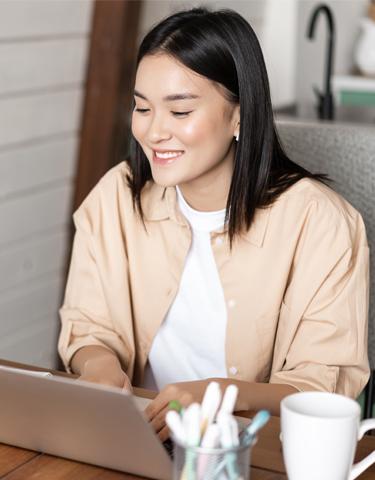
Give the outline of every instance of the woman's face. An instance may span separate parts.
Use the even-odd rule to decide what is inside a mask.
[[[195,184],[202,187],[216,181],[222,185],[229,182],[232,174],[234,154],[234,137],[239,131],[239,107],[229,102],[224,96],[223,88],[208,79],[197,74],[166,54],[158,54],[144,57],[138,67],[135,86],[135,106],[132,118],[132,133],[141,146],[150,163],[154,181],[162,186],[189,185]]]

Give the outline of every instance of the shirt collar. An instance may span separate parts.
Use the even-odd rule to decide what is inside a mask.
[[[145,219],[148,221],[158,221],[170,219],[181,225],[186,225],[187,221],[178,208],[177,195],[175,187],[161,187],[150,180],[145,186],[142,192],[142,207]],[[250,243],[258,247],[262,247],[264,240],[268,224],[271,207],[257,209],[253,223],[249,231],[243,234],[243,238]],[[226,226],[216,232],[223,235],[226,231]]]
[[[143,189],[141,199],[144,216],[147,221],[159,221],[169,219],[171,219],[180,224],[185,224],[187,223],[184,217],[178,209],[177,194],[175,187],[162,187],[151,181],[149,181]]]

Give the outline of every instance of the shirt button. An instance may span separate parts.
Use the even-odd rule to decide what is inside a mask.
[[[238,373],[238,369],[234,366],[233,366],[229,368],[229,371],[231,375],[236,375]]]
[[[231,300],[228,300],[227,304],[229,308],[234,308],[236,304],[236,301],[233,299],[229,299]]]
[[[223,244],[223,238],[221,237],[217,237],[215,240],[215,244],[219,246]]]

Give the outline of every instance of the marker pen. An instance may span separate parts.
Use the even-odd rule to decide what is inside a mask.
[[[231,414],[224,412],[219,412],[217,419],[218,424],[220,429],[220,439],[222,447],[227,448],[231,448],[236,446],[239,444],[238,435],[238,426],[236,431],[237,423]],[[217,468],[214,473],[214,479],[224,466],[226,466],[231,480],[235,480],[238,478],[237,459],[236,453],[230,452],[225,455],[225,459]]]
[[[181,404],[178,400],[173,400],[169,402],[168,406],[169,410],[174,410],[178,413],[180,414],[183,412],[183,408]]]
[[[241,434],[241,439],[244,438],[251,436],[249,437],[254,437],[259,430],[264,427],[265,424],[269,421],[270,415],[269,411],[265,410],[260,410],[253,418],[250,424],[246,427]]]
[[[235,410],[234,409],[238,395],[238,387],[235,385],[231,384],[226,388],[220,408],[219,412],[231,413]]]
[[[207,428],[201,443],[201,448],[209,448],[209,449],[217,447],[220,443],[220,427],[216,424],[210,424]],[[199,455],[198,462],[197,471],[198,475],[198,479],[208,478],[213,478],[211,475],[215,464],[209,461],[209,455],[203,453]]]
[[[199,446],[201,435],[200,421],[201,417],[201,406],[197,403],[193,403],[185,410],[183,417],[183,424],[187,446],[186,448],[185,465],[182,474],[182,478],[187,477],[187,480],[194,480],[195,476],[195,471],[194,466],[196,458],[196,454],[193,448]]]
[[[203,435],[207,427],[212,423],[214,419],[221,400],[221,390],[219,384],[216,382],[211,382],[207,387],[203,399],[201,409],[201,434]]]
[[[183,445],[184,445],[186,441],[185,432],[182,423],[180,415],[175,410],[171,410],[167,412],[166,417],[166,423],[168,427],[171,431],[176,440]]]

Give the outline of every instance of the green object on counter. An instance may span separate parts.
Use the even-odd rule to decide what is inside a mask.
[[[340,104],[345,105],[368,106],[375,106],[375,92],[367,91],[369,92],[363,91],[348,91],[342,90],[339,92],[340,98]]]

